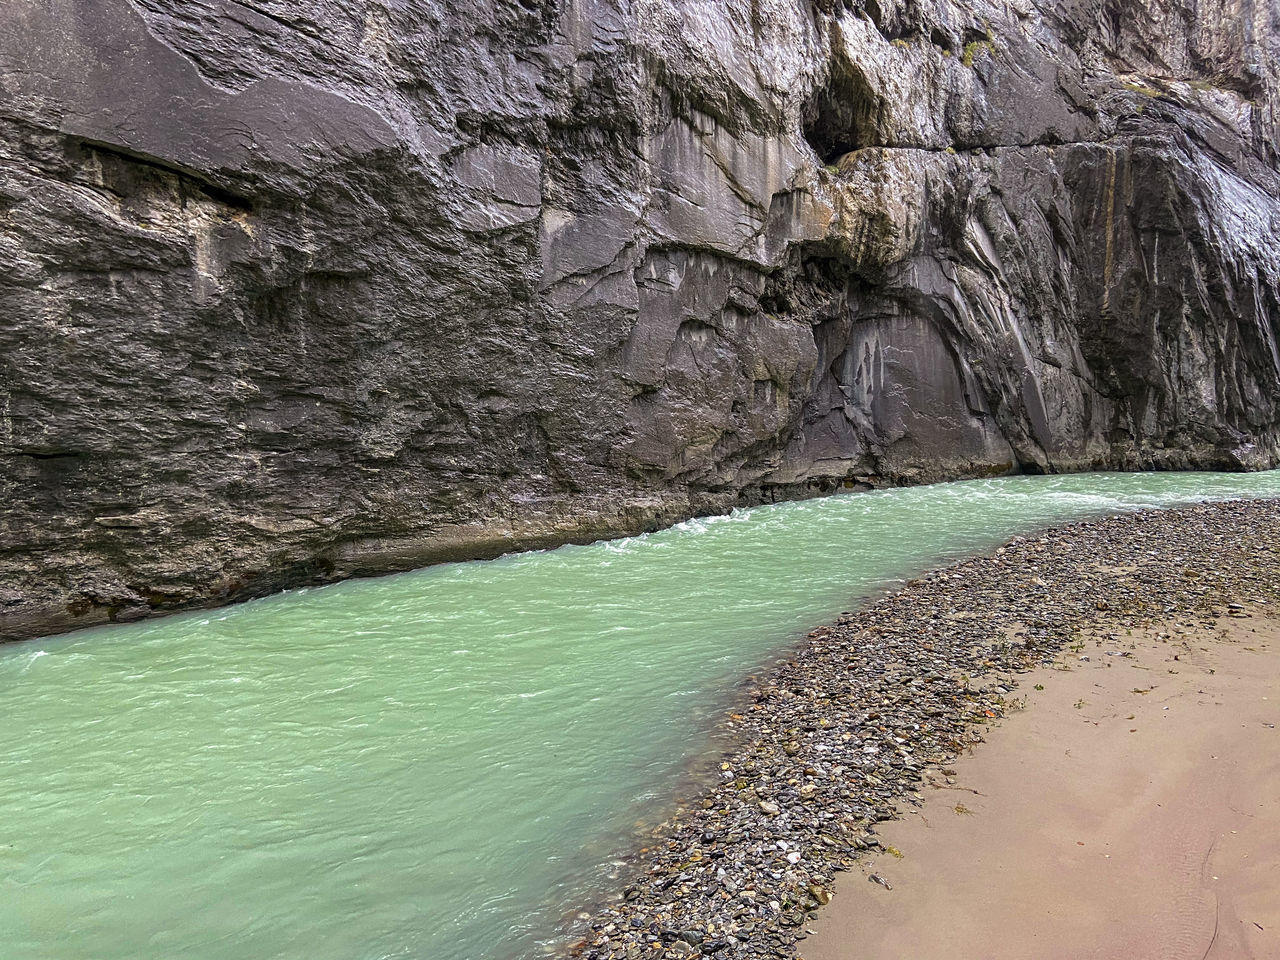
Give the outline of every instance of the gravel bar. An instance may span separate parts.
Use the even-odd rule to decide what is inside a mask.
[[[568,955],[593,960],[796,958],[810,913],[829,901],[834,877],[880,843],[874,826],[921,803],[924,780],[984,739],[985,726],[1017,706],[1016,689],[1032,670],[1049,665],[1087,629],[1123,630],[1177,620],[1211,627],[1224,616],[1271,610],[1280,602],[1280,499],[1214,503],[1077,522],[1011,541],[988,556],[972,558],[908,582],[904,588],[809,634],[785,660],[755,683],[725,720],[735,747],[721,762],[717,781],[660,827],[635,860],[629,883],[600,909],[580,917]]]

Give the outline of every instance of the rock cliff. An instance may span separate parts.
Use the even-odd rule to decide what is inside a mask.
[[[693,514],[844,488],[1009,472],[1120,468],[1261,468],[1280,458],[1280,165],[1280,6],[1269,0],[202,0],[6,0],[0,15],[0,635],[11,638],[262,594],[282,587],[653,528]]]

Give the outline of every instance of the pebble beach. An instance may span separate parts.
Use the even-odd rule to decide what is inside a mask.
[[[894,880],[867,867],[899,852],[882,838],[882,825],[920,810],[931,789],[954,781],[954,765],[981,745],[1055,665],[1089,647],[1100,656],[1125,657],[1124,640],[1136,631],[1207,630],[1243,618],[1267,618],[1280,600],[1280,500],[1219,502],[1166,511],[1147,511],[1065,525],[1037,535],[1017,538],[991,553],[932,572],[810,634],[771,669],[754,678],[723,723],[731,745],[704,791],[682,803],[634,857],[626,881],[604,905],[578,916],[568,954],[592,960],[652,960],[675,957],[800,958],[822,908],[854,881],[892,890]]]

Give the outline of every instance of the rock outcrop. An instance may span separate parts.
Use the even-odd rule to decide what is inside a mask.
[[[0,14],[0,635],[12,638],[262,594],[282,587],[653,528],[696,513],[850,487],[1013,472],[1117,468],[1261,468],[1280,459],[1280,112],[1280,7],[1266,0],[565,0],[7,0]]]

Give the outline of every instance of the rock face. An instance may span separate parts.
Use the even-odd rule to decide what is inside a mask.
[[[1280,457],[1280,165],[1280,7],[1250,0],[333,0],[7,0],[0,15],[0,635],[11,638],[260,594],[286,586],[651,528],[692,514],[849,487],[1032,470],[1273,466]]]

